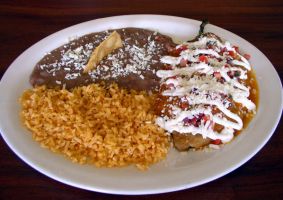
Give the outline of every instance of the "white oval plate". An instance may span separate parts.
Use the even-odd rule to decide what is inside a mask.
[[[153,166],[146,172],[139,171],[133,167],[114,169],[103,169],[92,166],[75,164],[61,156],[43,148],[31,138],[31,134],[22,126],[18,114],[20,109],[18,99],[24,90],[31,87],[28,80],[34,66],[46,53],[67,42],[70,37],[81,36],[88,33],[123,27],[137,27],[155,30],[181,40],[188,40],[197,34],[201,22],[179,17],[152,15],[129,15],[104,18],[86,22],[64,29],[45,38],[32,46],[20,55],[10,66],[2,78],[0,85],[1,100],[0,105],[0,125],[2,136],[11,149],[24,161],[32,167],[44,174],[58,181],[80,188],[107,193],[120,194],[148,194],[168,192],[194,187],[216,179],[230,172],[245,163],[260,150],[272,135],[280,119],[282,108],[282,88],[280,80],[274,68],[268,59],[258,49],[248,42],[235,34],[213,25],[208,25],[205,31],[210,31],[239,46],[242,51],[251,55],[251,63],[255,70],[259,82],[260,98],[258,113],[248,127],[232,143],[227,145],[222,150],[211,152],[190,152],[185,155],[179,153],[172,149],[166,160]]]

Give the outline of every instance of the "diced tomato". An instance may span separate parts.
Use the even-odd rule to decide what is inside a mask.
[[[235,55],[236,55],[234,51],[228,51],[228,52],[231,57],[235,57]]]
[[[174,49],[170,52],[172,55],[173,56],[179,56],[181,52],[187,49],[188,49],[188,47],[184,45],[183,45],[179,47],[180,48]]]
[[[222,62],[224,60],[221,58],[215,58],[220,62]]]
[[[227,51],[226,47],[222,48],[220,51],[221,55],[225,52]]]
[[[219,139],[215,139],[217,140],[214,140],[210,143],[217,145],[221,144],[223,142]]]
[[[234,71],[228,71],[227,74],[230,78],[233,78],[234,76]]]
[[[194,126],[197,126],[197,118],[195,116],[191,121]]]
[[[221,79],[221,75],[220,72],[214,72],[213,74],[215,78],[220,79]]]
[[[189,105],[188,102],[182,102],[180,103],[180,107],[182,110],[186,110],[184,109],[188,108]]]
[[[208,60],[206,56],[202,55],[200,56],[199,57],[199,61],[202,62],[208,63]]]
[[[180,66],[182,67],[186,67],[186,65],[188,62],[189,61],[183,58],[180,60]]]
[[[252,57],[248,54],[244,54],[244,57],[248,60]]]
[[[203,118],[204,122],[208,121],[210,118],[210,116],[208,115],[204,115]]]
[[[186,118],[183,119],[184,124],[187,125],[191,122],[191,119],[190,119],[186,117]]]
[[[213,45],[207,45],[208,50],[209,49],[213,49]]]
[[[238,46],[234,46],[232,47],[236,50],[235,51],[239,53],[239,47]]]
[[[178,77],[176,76],[173,76],[168,78],[172,79],[176,79]]]

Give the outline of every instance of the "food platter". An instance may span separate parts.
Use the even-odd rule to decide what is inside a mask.
[[[19,157],[33,168],[49,177],[66,184],[93,191],[116,194],[150,194],[167,192],[190,188],[212,181],[234,170],[249,160],[262,148],[272,135],[279,121],[282,110],[282,86],[276,71],[268,59],[258,49],[248,42],[235,34],[213,25],[207,25],[206,30],[214,33],[240,47],[241,51],[251,55],[251,64],[254,68],[258,81],[260,94],[257,114],[249,125],[235,140],[219,150],[206,152],[200,151],[184,153],[180,153],[172,149],[165,160],[153,166],[148,171],[142,172],[132,167],[108,169],[104,168],[98,168],[88,165],[79,165],[71,162],[59,154],[55,154],[41,147],[36,143],[22,125],[19,118],[20,107],[18,103],[18,99],[24,90],[31,87],[28,81],[34,66],[46,53],[68,42],[69,39],[89,33],[124,27],[134,27],[150,29],[172,37],[177,41],[185,41],[191,39],[197,34],[200,22],[189,19],[171,16],[149,15],[127,15],[98,19],[79,24],[50,35],[32,46],[20,55],[10,66],[2,78],[0,85],[1,96],[0,107],[1,112],[0,119],[0,128],[2,136],[7,144]],[[269,102],[272,96],[272,103]]]

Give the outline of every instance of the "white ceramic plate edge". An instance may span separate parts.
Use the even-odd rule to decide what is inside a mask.
[[[123,194],[150,194],[167,192],[179,190],[188,188],[203,184],[216,179],[232,171],[240,166],[246,162],[258,152],[266,143],[272,135],[275,130],[278,123],[280,119],[282,110],[282,85],[280,85],[281,89],[281,111],[277,114],[276,119],[272,128],[269,135],[261,142],[253,152],[251,152],[239,162],[232,166],[228,169],[208,178],[205,178],[197,182],[186,184],[180,185],[173,187],[171,186],[167,188],[152,189],[142,190],[130,190],[132,191],[125,190],[121,190],[113,191],[113,189],[102,188],[96,187],[91,187],[82,183],[74,183],[72,180],[64,179],[53,174],[43,167],[39,167],[27,158],[21,154],[13,144],[9,139],[3,132],[4,129],[0,123],[1,134],[3,138],[8,145],[16,154],[18,156],[24,161],[37,170],[46,175],[54,179],[67,184],[84,189],[91,190],[108,193]],[[77,26],[80,26],[88,23],[92,21],[89,21],[76,25],[55,33],[45,38],[32,46],[21,54],[11,65],[12,67],[16,62],[21,62],[20,59],[25,57],[27,53],[31,49],[35,46],[40,44],[44,40],[53,38],[57,36],[57,34],[63,31],[67,31]],[[16,73],[15,69],[9,68],[3,76],[0,83],[0,92],[3,89],[6,75],[12,73]],[[169,16],[147,15],[133,15],[139,17],[158,17],[164,19],[169,18],[173,18]],[[274,72],[272,72],[276,74],[276,81],[281,83],[275,69],[273,67]],[[110,18],[104,18],[98,20],[102,21]],[[119,17],[131,17],[129,16],[116,16]],[[189,20],[184,18],[179,18],[183,20]],[[218,29],[218,27],[210,26],[214,28]],[[193,20],[195,23],[199,23],[197,21]],[[273,65],[270,63],[271,67]],[[260,52],[264,57],[264,55]]]

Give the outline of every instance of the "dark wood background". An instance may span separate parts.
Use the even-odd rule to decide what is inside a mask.
[[[46,1],[30,0],[0,0],[0,78],[10,64],[20,53],[39,40],[57,31],[72,25],[89,20],[115,15],[132,14],[162,14],[180,16],[200,20],[207,18],[211,23],[229,30],[251,42],[257,47],[271,60],[282,80],[283,76],[283,0],[246,0],[236,1],[198,0],[194,1],[176,0],[165,0],[161,1],[147,0],[140,1],[130,0],[104,0],[99,1],[91,0],[58,0]],[[132,196],[131,199],[158,199],[162,200],[169,199],[276,199],[283,199],[283,124],[281,119],[280,124],[269,142],[258,154],[245,164],[233,172],[219,179],[204,185],[194,188],[181,191],[157,195]],[[62,184],[47,177],[34,170],[18,158],[7,146],[1,137],[0,142],[0,199],[126,199],[131,197],[97,193],[83,190]]]

